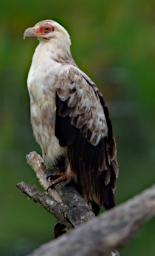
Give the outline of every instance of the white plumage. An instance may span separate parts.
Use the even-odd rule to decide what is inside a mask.
[[[26,30],[23,37],[36,37],[40,41],[34,53],[27,81],[30,98],[31,120],[34,135],[36,140],[41,147],[44,160],[50,170],[53,166],[59,169],[60,165],[66,175],[74,178],[75,181],[78,185],[82,195],[89,201],[104,205],[107,209],[114,206],[114,198],[113,194],[117,173],[116,147],[113,137],[112,128],[107,107],[106,107],[102,96],[93,82],[88,76],[77,67],[70,53],[70,47],[71,43],[69,34],[61,25],[54,21],[46,20],[36,24],[35,26]]]
[[[59,157],[59,155],[63,154],[65,150],[64,148],[60,147],[58,140],[55,136],[55,113],[56,109],[55,100],[56,89],[55,85],[56,83],[57,75],[60,71],[63,65],[53,60],[51,53],[54,47],[49,44],[44,45],[44,43],[40,43],[36,49],[33,57],[32,62],[28,76],[27,82],[30,99],[31,121],[34,135],[42,150],[43,155],[45,162],[49,169],[53,165],[54,161]],[[53,58],[55,55],[53,53]]]
[[[78,82],[79,78],[81,83],[81,76],[83,76],[88,80],[92,81],[82,72],[73,64],[74,62],[71,56],[70,49],[70,41],[68,33],[60,26],[62,33],[58,34],[58,38],[52,38],[52,40],[46,41],[41,40],[34,53],[27,81],[30,98],[31,114],[31,121],[34,135],[42,150],[44,159],[47,164],[51,166],[54,161],[61,155],[65,152],[65,149],[60,146],[58,140],[55,136],[55,114],[56,108],[55,101],[55,97],[57,89],[61,88],[61,90],[64,90],[63,94],[60,93],[60,97],[64,102],[70,95],[67,89],[67,84],[69,81],[70,72]],[[94,122],[98,123],[99,129],[104,129],[104,133],[98,134],[98,139],[93,143],[97,145],[103,136],[107,135],[107,127],[104,113],[101,104],[95,104],[96,110],[91,112],[95,114],[88,120],[86,120],[88,128],[92,127]],[[87,96],[88,88],[85,92],[84,88],[88,86],[85,81],[85,86],[84,87],[84,83],[78,84],[78,93],[80,98],[84,98],[81,101],[80,107],[88,108],[90,109],[96,100],[96,96],[93,90],[91,90],[91,99]],[[70,59],[70,63],[65,64],[61,62],[61,57],[64,57],[64,61],[67,55]],[[70,98],[69,105],[74,99],[74,94]],[[94,137],[97,134],[93,133],[92,136],[92,142]],[[78,110],[79,109],[75,109],[75,115]]]

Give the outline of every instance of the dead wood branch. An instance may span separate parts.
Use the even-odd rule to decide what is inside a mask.
[[[55,189],[48,190],[48,195],[40,192],[33,187],[23,182],[17,184],[17,187],[24,193],[36,202],[40,203],[41,205],[51,213],[54,214],[57,219],[68,227],[75,227],[83,223],[87,222],[90,218],[95,217],[91,209],[73,186],[68,184],[62,183],[64,184],[58,184]],[[46,173],[45,175],[46,168],[45,168],[43,160],[41,156],[35,152],[31,152],[27,157],[27,161],[34,171],[41,185],[46,191],[49,186],[49,184],[46,178]]]
[[[18,188],[25,194],[30,198],[33,199],[34,202],[39,203],[47,210],[52,214],[61,222],[67,225],[69,224],[66,218],[67,218],[68,207],[61,202],[61,203],[58,202],[54,200],[50,197],[44,193],[39,192],[37,189],[30,185],[25,183],[26,182],[21,182],[17,184],[17,188]]]
[[[111,252],[111,251],[125,245],[127,241],[131,239],[136,232],[146,221],[155,215],[155,186],[147,190],[123,204],[103,214],[103,215],[95,219],[93,212],[84,200],[72,185],[62,184],[57,185],[54,190],[49,190],[47,196],[47,192],[40,192],[33,187],[23,182],[16,185],[20,190],[36,202],[40,203],[40,204],[57,218],[60,222],[65,224],[68,228],[73,227],[77,227],[76,229],[68,233],[57,239],[42,246],[31,254],[30,256],[42,256],[40,255],[48,256],[52,255],[57,256],[97,256],[101,255],[104,256],[117,255]],[[45,168],[42,157],[35,152],[31,152],[27,157],[27,161],[34,171],[40,183],[46,191],[49,185],[46,179]]]
[[[52,242],[50,242],[42,246],[31,254],[28,256],[52,256],[69,256],[67,255],[76,256],[97,256],[101,255],[106,256],[108,251],[114,248],[118,248],[125,245],[127,241],[131,239],[137,230],[148,220],[155,215],[155,185],[153,187],[147,190],[125,203],[112,210],[109,211],[97,218],[94,218],[85,224],[82,225],[76,229],[69,233]]]

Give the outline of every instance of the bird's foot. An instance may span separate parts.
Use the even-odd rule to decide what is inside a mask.
[[[64,182],[68,180],[68,175],[67,177],[66,173],[59,173],[61,172],[55,173],[54,171],[54,173],[48,176],[47,178],[49,182],[49,186],[47,190],[48,191],[50,189],[54,189],[56,185],[62,182]]]
[[[52,171],[47,173],[46,176],[47,181],[50,182],[54,181],[55,180],[61,176],[63,174],[59,172],[61,171],[55,170],[53,171],[52,169]]]

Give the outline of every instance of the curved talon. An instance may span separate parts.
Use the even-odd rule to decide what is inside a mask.
[[[46,178],[48,182],[50,182],[54,180],[59,178],[62,174],[61,174],[58,172],[52,172],[54,173],[49,172],[48,174],[47,172]]]
[[[62,173],[64,174],[60,173],[56,176],[58,177],[55,179],[50,180],[48,190],[47,188],[47,192],[49,189],[54,189],[56,185],[62,182],[66,181],[70,181],[70,177],[68,177],[66,173]]]
[[[50,185],[47,189],[47,193],[51,190],[52,190],[56,187],[54,185]]]

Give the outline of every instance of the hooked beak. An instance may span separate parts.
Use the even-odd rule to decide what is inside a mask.
[[[33,27],[29,27],[31,28],[27,28],[24,32],[23,37],[24,40],[26,37],[36,37],[37,36],[36,33],[35,29]]]

